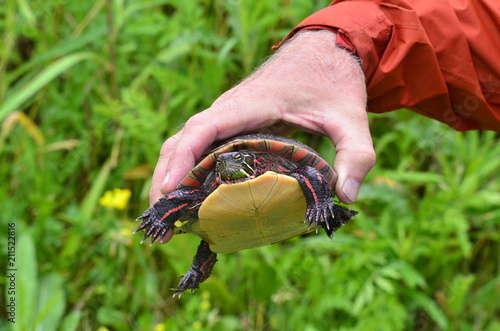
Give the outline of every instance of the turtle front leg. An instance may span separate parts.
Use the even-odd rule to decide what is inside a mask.
[[[317,169],[309,166],[304,166],[296,169],[290,176],[296,178],[301,186],[307,203],[307,209],[305,219],[310,227],[314,222],[317,232],[318,226],[322,226],[331,239],[336,230],[347,223],[350,219],[358,213],[347,208],[334,203],[333,198],[333,191],[324,177]]]
[[[194,258],[191,266],[187,273],[183,277],[175,290],[174,296],[180,297],[184,290],[190,289],[193,291],[199,287],[199,283],[203,282],[211,275],[212,269],[216,262],[217,262],[216,253],[211,251],[208,243],[202,240],[198,247],[197,252]]]
[[[188,208],[202,202],[206,195],[201,189],[193,188],[183,188],[170,193],[166,195],[159,200],[152,206],[145,211],[137,220],[143,220],[139,227],[139,228],[134,231],[134,234],[144,229],[145,233],[144,237],[141,242],[142,244],[151,235],[151,245],[159,238],[162,238],[168,231],[173,228],[174,224],[185,212]]]

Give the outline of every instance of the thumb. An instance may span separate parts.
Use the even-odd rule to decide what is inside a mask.
[[[348,122],[340,123],[343,125],[335,125],[331,126],[327,129],[327,133],[334,143],[337,153],[334,163],[334,169],[338,175],[338,179],[335,187],[336,195],[342,202],[350,204],[356,201],[361,185],[366,176],[375,164],[376,157],[368,125],[368,119],[366,113],[363,112],[354,118],[352,116]]]
[[[336,184],[336,194],[339,199],[345,203],[350,204],[356,201],[362,182],[375,163],[375,154],[371,152],[363,152],[357,151],[343,150],[338,152],[334,164],[334,168],[338,175],[338,180]]]

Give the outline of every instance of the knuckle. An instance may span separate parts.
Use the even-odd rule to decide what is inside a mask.
[[[194,115],[187,120],[185,125],[184,128],[188,130],[201,126],[206,121],[204,112],[201,112]]]
[[[375,164],[376,160],[376,155],[373,149],[367,149],[369,150],[360,151],[356,153],[357,162],[361,168],[366,170],[365,171],[367,172],[372,169]]]
[[[192,135],[195,133],[210,131],[217,129],[219,121],[218,118],[222,115],[217,113],[211,108],[208,109],[194,115],[186,121],[184,126],[183,133],[187,135]]]
[[[364,163],[371,168],[375,165],[376,161],[376,154],[372,147],[370,150],[365,152],[364,155]]]
[[[175,149],[176,145],[182,134],[182,129],[181,131],[165,140],[160,150],[160,159],[169,158],[171,153]]]

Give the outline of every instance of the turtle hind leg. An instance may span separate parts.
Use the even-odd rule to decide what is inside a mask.
[[[179,283],[176,289],[172,289],[175,291],[174,296],[180,297],[184,291],[190,289],[193,291],[199,287],[199,284],[206,280],[211,274],[213,267],[217,261],[216,254],[210,250],[209,244],[202,240],[198,247],[197,251],[190,268]]]
[[[151,237],[151,245],[158,239],[163,237],[169,230],[173,228],[175,222],[185,213],[188,208],[197,204],[205,199],[206,195],[201,189],[191,188],[183,188],[170,193],[166,195],[159,200],[152,206],[145,211],[137,220],[142,220],[141,225],[133,232],[136,233],[141,230],[145,230],[145,235],[141,242],[142,243],[149,237]]]
[[[334,204],[333,197],[333,191],[324,177],[317,169],[309,166],[304,166],[296,169],[290,176],[296,178],[301,186],[307,203],[307,209],[305,219],[310,227],[314,223],[317,231],[319,225],[323,227],[330,239],[336,230],[347,223],[357,212],[349,210],[348,208]]]

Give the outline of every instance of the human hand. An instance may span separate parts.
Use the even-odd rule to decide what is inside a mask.
[[[356,200],[361,183],[374,164],[375,156],[366,113],[366,91],[364,75],[359,64],[351,54],[334,44],[336,36],[333,32],[323,31],[303,31],[282,46],[279,51],[254,73],[238,85],[225,93],[215,101],[211,107],[191,117],[186,123],[183,129],[164,143],[160,152],[159,160],[154,172],[152,186],[150,192],[150,203],[153,204],[165,194],[174,190],[183,177],[192,169],[197,159],[213,142],[244,133],[259,131],[265,128],[269,131],[283,135],[289,132],[290,126],[302,128],[307,131],[327,136],[332,140],[337,152],[334,167],[338,177],[335,189],[337,197],[345,203],[350,204]],[[173,234],[170,230],[159,243],[168,242]]]

